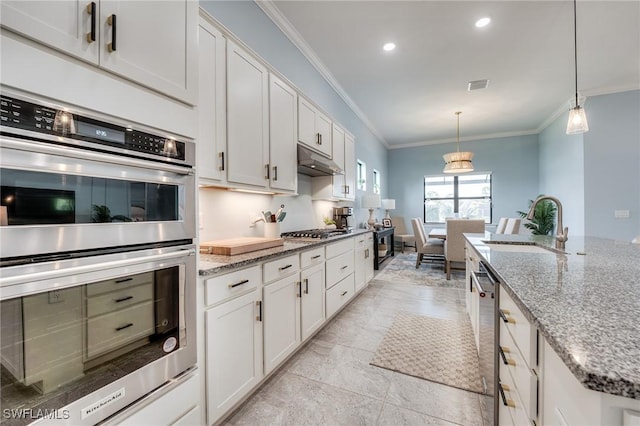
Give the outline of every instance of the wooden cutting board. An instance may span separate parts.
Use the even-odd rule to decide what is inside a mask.
[[[284,240],[281,238],[244,237],[243,237],[237,238],[205,242],[201,242],[200,245],[201,252],[210,254],[229,255],[235,255],[284,245]]]

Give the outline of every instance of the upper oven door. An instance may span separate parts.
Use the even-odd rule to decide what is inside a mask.
[[[6,136],[2,136],[0,146],[1,217],[0,222],[0,258],[5,259],[28,257],[64,252],[195,239],[195,178],[192,168],[152,161]]]

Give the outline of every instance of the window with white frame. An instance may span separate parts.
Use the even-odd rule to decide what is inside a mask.
[[[475,173],[456,176],[445,175],[431,176],[424,176],[424,223],[444,223],[448,217],[464,217],[484,219],[486,223],[491,223],[492,217],[492,190],[491,173]]]
[[[359,190],[366,191],[366,165],[363,161],[359,160],[357,160],[357,189]]]
[[[380,173],[377,169],[373,169],[373,193],[376,194],[380,194],[381,188],[380,182],[381,180]]]

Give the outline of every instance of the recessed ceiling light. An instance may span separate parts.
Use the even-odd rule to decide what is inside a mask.
[[[487,26],[491,21],[492,20],[488,17],[483,17],[476,21],[475,26],[479,28],[481,28]]]
[[[391,51],[395,49],[396,47],[395,43],[389,42],[390,43],[385,43],[383,46],[383,50],[387,51]]]

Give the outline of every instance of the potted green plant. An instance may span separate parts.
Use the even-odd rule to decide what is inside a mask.
[[[533,218],[524,224],[525,227],[531,230],[533,235],[550,235],[553,233],[557,208],[555,204],[548,200],[543,200],[538,203],[535,209]],[[518,211],[517,212],[522,218],[526,218],[533,202],[533,200],[529,200],[529,208],[526,212]]]

